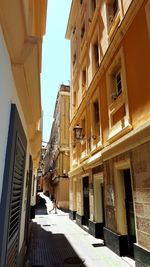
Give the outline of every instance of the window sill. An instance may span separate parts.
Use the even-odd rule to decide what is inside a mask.
[[[110,132],[107,140],[110,144],[111,143],[115,141],[119,138],[127,133],[132,130],[132,125],[128,122],[127,118],[124,118],[124,120],[121,120],[113,126],[110,130]]]
[[[81,153],[80,162],[81,163],[90,157],[86,154],[86,151],[85,151]]]
[[[111,114],[112,114],[118,110],[121,106],[122,105],[125,103],[125,94],[123,90],[122,92],[109,106],[109,110]]]
[[[81,158],[80,156],[81,159],[85,157],[87,155],[86,150],[87,149],[81,151]]]
[[[77,166],[78,164],[77,158],[76,160],[75,158],[72,162],[72,166],[73,168]]]
[[[98,151],[103,147],[102,144],[101,140],[98,141],[98,142],[91,145],[91,154],[93,154]]]
[[[98,152],[103,148],[103,146],[101,142],[98,142],[97,147],[96,145],[92,146],[91,153],[89,154],[93,155]]]

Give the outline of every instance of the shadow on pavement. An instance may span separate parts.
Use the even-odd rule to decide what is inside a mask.
[[[69,242],[63,234],[54,234],[51,232],[46,230],[50,230],[51,225],[40,225],[34,222],[32,227],[32,231],[31,242],[28,251],[28,259],[30,263],[30,266],[54,267],[59,267],[76,266],[85,267],[84,262],[84,260],[79,258],[79,257],[74,250]]]

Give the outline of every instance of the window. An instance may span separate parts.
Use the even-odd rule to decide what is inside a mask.
[[[96,8],[96,0],[91,0],[90,3],[90,18],[92,18]]]
[[[85,31],[85,25],[83,23],[81,30],[81,39],[83,39]]]
[[[117,28],[119,24],[121,17],[120,18],[121,14],[120,12],[118,0],[107,0],[107,20],[108,28],[109,38],[112,38],[112,36],[115,32],[115,31]]]
[[[86,124],[85,117],[84,117],[81,122],[82,132],[81,148],[81,159],[82,159],[86,156],[87,150],[86,151],[87,146],[86,133]]]
[[[76,61],[76,52],[73,56],[73,65],[75,65]]]
[[[99,66],[99,52],[98,43],[99,42],[95,43],[93,47],[94,51],[94,55],[96,70]]]
[[[123,77],[123,73],[122,59],[120,55],[119,57],[118,55],[117,60],[114,61],[110,67],[107,76],[108,87],[109,87],[110,104],[116,100],[122,93],[124,89]]]
[[[118,0],[114,0],[112,3],[112,8],[113,16],[115,16],[117,12],[118,8]]]
[[[99,95],[98,90],[97,88],[97,93],[92,97],[91,106],[91,137],[91,151],[96,151],[94,150],[100,148],[101,144],[101,131],[100,126],[101,128],[100,121],[100,112],[99,99],[98,101]]]
[[[98,38],[96,38],[93,43],[92,46],[92,69],[93,77],[97,71],[99,67],[99,49],[98,42]]]
[[[77,100],[76,102],[77,94],[76,96],[76,91],[74,91],[73,96],[73,104],[74,108],[76,108]]]
[[[120,70],[114,71],[116,72],[111,75],[112,85],[112,92],[111,97],[112,95],[112,101],[116,100],[118,96],[122,93],[122,81],[121,72],[121,68],[118,69]]]
[[[106,75],[106,79],[108,91],[108,103],[109,125],[109,135],[108,140],[117,138],[118,134],[120,135],[124,133],[122,132],[128,131],[131,129],[129,113],[128,101],[127,94],[127,88],[125,70],[125,64],[124,59],[123,51],[122,47],[116,56],[113,60],[112,64],[110,66]]]
[[[122,91],[122,86],[121,75],[121,71],[119,70],[116,74],[115,76],[116,86],[117,95],[120,95]]]
[[[114,1],[110,1],[110,4],[109,2],[107,7],[108,13],[109,24],[110,23],[112,23],[114,19],[115,15],[116,16],[118,9],[118,0],[112,0]]]
[[[100,133],[100,126],[99,111],[99,104],[97,99],[94,103],[93,101],[93,113],[94,117],[93,115],[94,121],[94,130],[93,134],[95,135],[95,139],[97,137],[99,137]]]
[[[74,26],[72,30],[72,33],[75,34],[76,30],[76,26]]]
[[[91,0],[91,5],[92,11],[95,11],[96,7],[96,0]]]
[[[84,93],[86,88],[86,69],[83,69],[82,72],[82,93]]]
[[[82,119],[81,126],[82,124],[82,138],[86,137],[85,136],[85,119],[86,118]]]

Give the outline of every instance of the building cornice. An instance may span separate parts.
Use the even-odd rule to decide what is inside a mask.
[[[145,143],[150,141],[150,121],[147,122],[137,128],[134,129],[130,132],[123,136],[118,140],[107,146],[101,151],[102,155],[103,161],[109,159],[118,155],[118,150],[119,152],[119,153],[123,153],[135,148],[139,145],[141,145]]]
[[[37,147],[36,152],[34,146],[31,141],[31,152],[34,159],[38,160],[38,156],[40,151],[41,143],[41,137],[39,139],[39,133],[41,135],[41,131],[37,130],[37,125],[41,117],[41,104],[40,81],[41,64],[42,46],[42,37],[45,32],[47,3],[47,0],[18,0],[14,1],[4,0],[0,0],[0,21],[5,41],[10,58],[11,63],[18,96],[20,101],[27,126],[29,140],[33,139],[33,137],[37,138]]]
[[[89,154],[91,155],[85,160],[77,166],[74,168],[72,168],[68,174],[69,177],[71,177],[87,170],[90,168],[93,168],[98,166],[102,164],[102,158],[101,151],[98,152],[93,155]]]
[[[70,39],[71,34],[72,30],[74,27],[76,19],[76,17],[78,9],[79,1],[75,0],[72,0],[72,1],[69,17],[67,27],[65,37],[66,39]]]

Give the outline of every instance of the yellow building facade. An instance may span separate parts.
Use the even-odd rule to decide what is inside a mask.
[[[44,169],[45,173],[43,183],[43,187],[44,191],[49,191],[50,195],[54,196],[57,202],[58,207],[64,209],[69,209],[69,183],[68,174],[70,167],[70,158],[69,137],[70,115],[70,86],[65,85],[61,84],[57,95],[53,117],[54,117],[53,125],[52,125],[50,137],[47,147],[47,149],[44,160],[44,165],[45,163]]]
[[[42,47],[42,38],[45,33],[47,4],[47,0],[30,0],[16,1],[2,0],[0,3],[0,99],[0,123],[1,127],[0,136],[0,211],[1,218],[0,223],[0,267],[8,267],[25,266],[25,256],[29,242],[29,233],[31,216],[36,203],[36,195],[37,173],[40,158],[42,133],[41,124],[42,118],[41,105],[40,82]]]
[[[70,218],[75,219],[79,225],[88,227],[90,233],[97,237],[104,237],[106,245],[119,255],[134,255],[137,266],[149,266],[150,242],[150,217],[148,211],[150,207],[150,185],[149,174],[150,146],[150,82],[149,71],[150,49],[150,1],[122,0],[110,0],[106,1],[94,0],[72,1],[72,3],[65,38],[70,39],[71,55],[71,92],[70,157],[71,158],[69,175],[70,179]],[[77,124],[82,128],[82,135],[77,139],[74,135]]]

